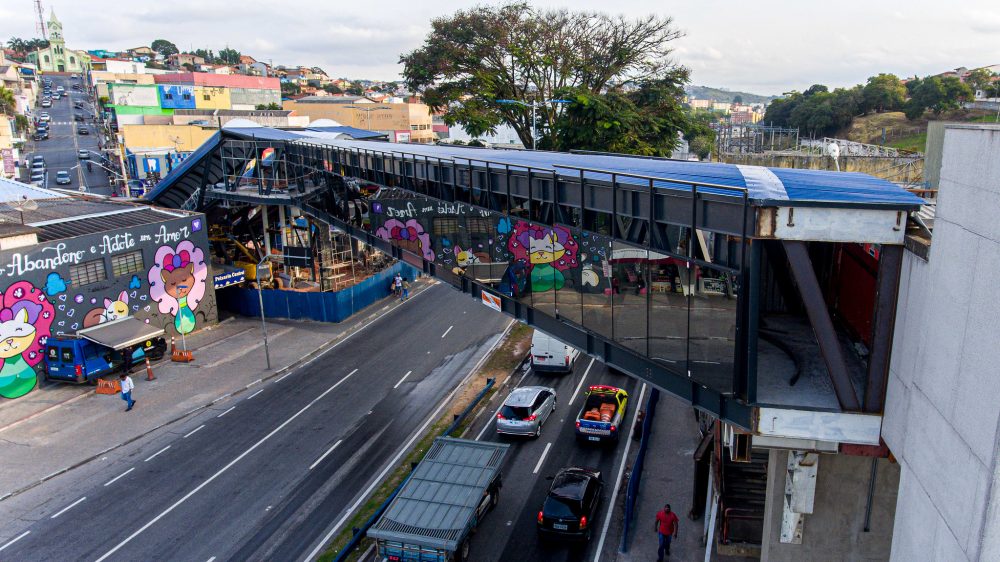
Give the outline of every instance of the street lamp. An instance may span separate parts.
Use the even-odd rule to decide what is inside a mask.
[[[370,120],[371,112],[390,109],[392,109],[388,107],[382,106],[371,108],[367,108],[359,106],[353,105],[346,106],[346,108],[359,110],[364,111],[367,115],[367,130],[371,131],[371,125]]]
[[[532,129],[531,133],[532,141],[531,149],[535,151],[537,142],[536,135],[536,109],[546,104],[568,104],[573,102],[571,100],[559,99],[551,99],[540,101],[534,101],[529,104],[518,100],[502,99],[497,99],[496,103],[507,105],[519,105],[531,109],[532,113],[531,123]]]
[[[266,324],[262,294],[262,279],[261,274],[263,264],[267,262],[273,257],[277,257],[278,256],[266,255],[257,265],[255,270],[262,323],[263,339],[265,352],[266,364],[268,370],[272,369],[269,354]]]

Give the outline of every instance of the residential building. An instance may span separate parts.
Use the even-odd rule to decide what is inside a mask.
[[[157,56],[157,52],[152,50],[149,46],[141,46],[135,48],[127,49],[126,53],[135,58],[143,58],[146,60],[152,60]]]
[[[278,78],[237,75],[229,75],[206,73],[183,72],[159,75],[154,79],[158,85],[184,85],[202,87],[195,95],[196,108],[209,109],[222,109],[253,110],[260,105],[281,104],[280,83]]]
[[[368,98],[356,96],[310,96],[297,100],[284,102],[282,108],[295,111],[297,115],[307,115],[311,120],[330,119],[342,125],[384,133],[393,142],[431,143],[438,139],[433,129],[432,115],[428,106],[424,104],[394,103],[381,103],[377,104]]]
[[[694,99],[690,99],[688,103],[692,109],[698,109],[711,110],[713,102],[712,100]]]
[[[153,74],[145,73],[119,73],[103,71],[92,71],[90,74],[91,84],[97,91],[98,98],[107,97],[110,101],[109,88],[109,84],[113,83],[151,85],[155,84],[154,78]]]
[[[125,74],[144,74],[149,71],[144,62],[128,59],[91,57],[91,70],[98,71]]]
[[[204,64],[205,60],[204,58],[196,55],[184,53],[176,53],[168,56],[167,59],[167,65],[172,68],[179,69],[186,65],[190,65],[194,66]]]
[[[90,55],[85,51],[80,51],[69,49],[65,46],[62,24],[56,17],[52,10],[47,24],[49,43],[48,47],[28,54],[28,62],[35,64],[40,72],[63,72],[78,73],[85,72],[90,66]]]

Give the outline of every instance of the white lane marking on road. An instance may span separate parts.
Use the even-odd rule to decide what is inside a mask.
[[[331,453],[341,444],[343,440],[338,440],[335,444],[322,455],[311,465],[310,465],[308,470],[312,470],[316,466],[325,458]]]
[[[291,370],[293,371],[290,371],[286,374],[282,376],[278,379],[273,382],[277,383],[283,380],[294,373],[295,371],[296,370]]]
[[[250,400],[264,391],[264,389],[261,389],[259,390],[250,396],[246,398],[246,400]]]
[[[585,371],[567,405],[568,406],[572,404],[580,391],[589,372],[595,361],[593,357],[590,363]]]
[[[477,436],[475,440],[477,441],[481,439],[487,430],[496,420],[501,408],[504,406],[502,401],[491,418],[487,422],[483,428]],[[514,387],[515,388],[520,387],[526,377],[531,371],[529,368],[525,372]]]
[[[167,450],[172,446],[168,445],[159,451],[155,453],[146,459],[145,460],[144,462],[148,462],[154,458]]]
[[[0,547],[0,551],[2,551],[28,535],[31,531],[30,530],[23,533]]]
[[[127,537],[117,545],[94,562],[100,562],[104,561],[130,542],[136,537],[178,507],[245,457],[280,431],[312,406],[331,392],[351,376],[353,372],[344,377],[297,412],[218,471],[165,510]]]
[[[424,423],[397,452],[397,453],[358,498],[353,505],[346,510],[342,516],[304,559],[306,562],[311,562],[328,543],[340,528],[382,481],[390,470],[394,469],[402,457],[433,421],[438,419],[442,411],[451,401],[459,389],[477,370],[502,339],[503,334],[501,334],[480,360],[463,380],[445,398],[431,414]],[[514,321],[510,321],[507,330],[513,325]]]
[[[108,486],[112,484],[116,481],[125,476],[136,469],[135,468],[134,466],[123,473],[104,484],[103,486]]]
[[[601,555],[601,551],[605,542],[608,531],[611,518],[611,511],[615,505],[621,481],[632,440],[630,437],[633,433],[637,422],[638,412],[646,391],[647,386],[644,382],[633,413],[633,417],[629,432],[624,436],[626,443],[622,456],[619,462],[619,468],[616,480],[614,482],[614,489],[604,517],[604,523],[600,539],[595,553],[594,562],[599,562]]]
[[[452,324],[442,335],[441,337],[442,339],[451,331],[454,326]]]
[[[413,371],[409,371],[393,386],[393,390],[399,387],[412,372]]]
[[[221,418],[222,417],[233,410],[237,406],[233,406],[223,412],[217,416],[217,418]]]
[[[553,443],[549,442],[546,445],[532,473],[533,474],[537,474],[539,471]]]
[[[207,562],[213,562],[217,559],[215,558],[217,557],[213,556],[206,561]]]
[[[87,497],[81,497],[81,498],[51,516],[50,519],[54,519],[58,517],[73,507],[84,501]]]
[[[190,432],[183,436],[183,438],[185,438],[189,437],[200,430],[205,427],[205,424],[203,424],[198,427]]]

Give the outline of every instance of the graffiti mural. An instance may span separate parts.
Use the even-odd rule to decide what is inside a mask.
[[[127,291],[121,291],[116,300],[105,298],[103,307],[93,309],[85,315],[82,324],[84,328],[127,317],[129,314],[129,296]]]
[[[435,260],[435,254],[429,235],[421,223],[415,219],[409,219],[405,223],[396,218],[388,220],[375,232],[376,236],[393,243],[402,248],[422,256],[428,260]]]
[[[175,246],[162,246],[156,252],[154,265],[149,270],[148,279],[150,286],[150,297],[157,303],[160,313],[174,315],[174,328],[181,334],[187,334],[194,330],[196,323],[195,311],[205,294],[208,271],[202,250],[186,239]]]
[[[547,227],[519,221],[514,226],[513,231],[508,240],[508,247],[514,259],[526,262],[530,271],[531,291],[536,292],[562,289],[566,280],[564,273],[578,266],[577,258],[578,246],[568,229],[561,227]]]
[[[29,281],[19,281],[7,287],[2,296],[2,309],[0,309],[0,360],[3,364],[0,368],[0,396],[7,398],[17,398],[30,392],[36,385],[36,375],[34,367],[42,360],[44,355],[43,348],[50,334],[50,327],[54,319],[55,313],[52,304],[48,302],[42,290],[36,288]]]

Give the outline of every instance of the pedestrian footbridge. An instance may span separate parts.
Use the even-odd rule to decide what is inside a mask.
[[[561,153],[402,144],[358,140],[332,129],[283,130],[251,126],[223,128],[147,195],[154,204],[205,211],[208,218],[267,234],[270,215],[291,207],[377,247],[468,294],[545,331],[760,438],[819,439],[876,445],[886,382],[901,258],[908,217],[923,201],[892,183],[861,174],[701,163],[598,153]]]

